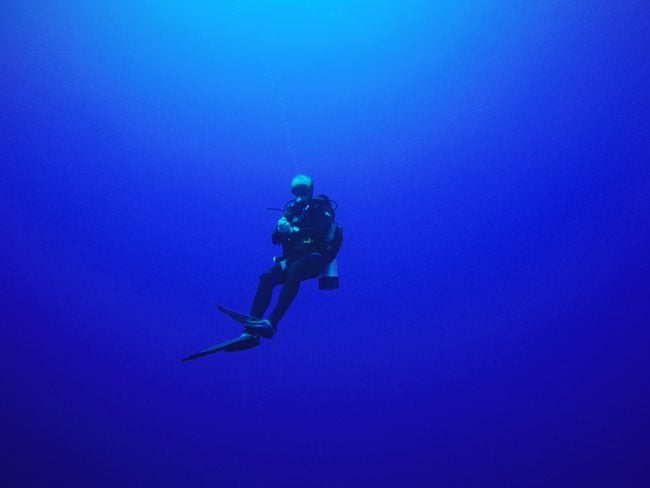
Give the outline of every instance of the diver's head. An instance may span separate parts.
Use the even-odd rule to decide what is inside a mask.
[[[311,178],[307,175],[299,174],[292,179],[291,186],[291,193],[294,195],[296,202],[300,203],[304,201],[308,201],[312,198],[313,194],[313,182]]]

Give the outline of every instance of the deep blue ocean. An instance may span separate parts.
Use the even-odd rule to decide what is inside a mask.
[[[64,2],[4,0],[0,6],[0,275],[2,286],[0,377],[1,487],[244,487],[248,488],[449,487],[650,487],[650,5],[646,0],[452,1],[227,0]],[[337,220],[344,228],[344,244],[338,258],[340,289],[321,292],[315,280],[305,282],[274,337],[255,349],[180,362],[182,357],[238,335],[241,328],[213,308],[213,301],[247,313],[259,278],[279,252],[269,238],[281,213],[269,209],[290,200],[290,179],[299,172],[312,176],[316,190],[338,202]]]

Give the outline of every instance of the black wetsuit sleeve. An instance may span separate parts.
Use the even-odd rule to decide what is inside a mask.
[[[291,236],[301,237],[324,238],[329,230],[333,220],[331,213],[323,211],[316,222],[309,226],[303,227],[299,227],[299,232],[293,232]]]
[[[283,238],[288,234],[283,234],[277,231],[277,228],[272,234],[271,239],[273,244],[278,244],[282,243],[284,239]]]
[[[330,211],[321,208],[317,214],[308,219],[309,225],[305,226],[298,224],[298,230],[291,233],[279,233],[276,228],[272,234],[271,239],[273,244],[285,243],[291,239],[302,238],[324,239],[328,232],[333,221],[333,215]],[[285,212],[285,217],[291,220],[291,215]]]
[[[285,242],[290,237],[298,238],[305,237],[320,238],[324,237],[329,230],[332,222],[331,217],[324,216],[314,225],[307,227],[299,227],[299,232],[285,233],[281,233],[276,230],[272,233],[271,238],[273,244],[279,244]]]

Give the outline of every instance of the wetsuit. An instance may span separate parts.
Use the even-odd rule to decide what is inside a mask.
[[[250,316],[261,318],[271,302],[273,288],[278,285],[283,285],[276,306],[267,318],[273,326],[277,325],[297,295],[301,281],[318,277],[336,256],[338,248],[326,240],[334,219],[334,213],[328,199],[322,199],[317,197],[307,202],[297,203],[294,199],[286,205],[284,216],[291,225],[299,230],[291,233],[281,233],[275,230],[272,235],[272,243],[282,245],[283,254],[270,269],[260,275],[257,290],[251,307]]]

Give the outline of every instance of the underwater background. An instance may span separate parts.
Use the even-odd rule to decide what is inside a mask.
[[[433,487],[650,486],[650,257],[650,73],[648,69],[650,5],[647,1],[280,1],[4,1],[0,4],[0,164],[2,313],[0,371],[2,429],[0,482],[7,487]],[[315,280],[305,282],[274,338],[255,349],[178,362],[187,355],[239,334],[238,326],[213,308],[212,301],[247,313],[259,276],[278,252],[269,239],[283,205],[290,197],[290,180],[297,172],[312,175],[316,191],[336,200],[345,240],[339,256],[340,290],[319,291]]]

